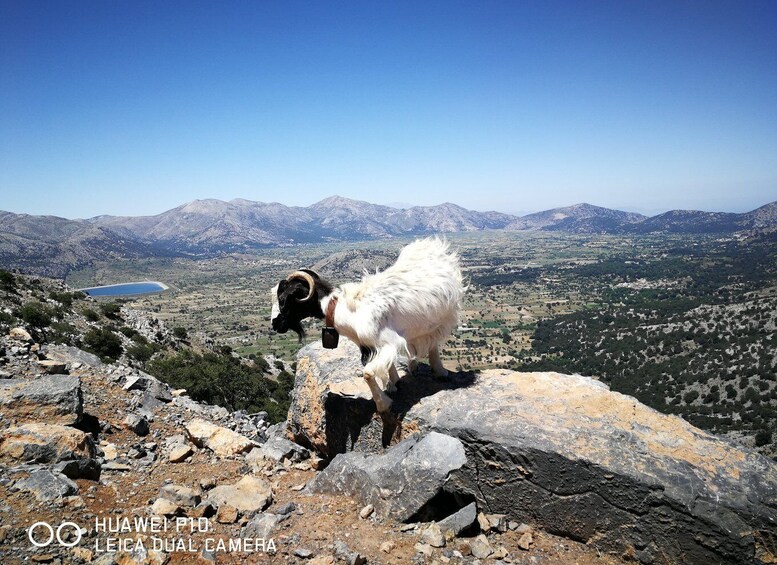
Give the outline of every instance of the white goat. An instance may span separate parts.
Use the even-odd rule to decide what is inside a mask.
[[[464,288],[457,255],[449,250],[449,245],[436,237],[416,241],[403,248],[395,264],[381,272],[365,275],[360,283],[347,283],[335,289],[311,270],[296,271],[272,290],[273,305],[272,324],[274,329],[282,333],[291,329],[302,335],[301,320],[307,317],[326,318],[326,323],[364,349],[368,348],[375,352],[366,364],[363,373],[379,412],[388,412],[392,402],[382,388],[394,389],[399,376],[395,366],[398,355],[407,356],[409,373],[415,371],[417,357],[428,357],[434,374],[438,376],[448,375],[440,359],[440,345],[457,325]]]

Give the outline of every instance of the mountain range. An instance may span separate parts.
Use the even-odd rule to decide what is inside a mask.
[[[0,266],[53,276],[63,276],[71,269],[94,260],[165,255],[209,255],[227,252],[240,252],[270,246],[328,241],[344,241],[484,230],[539,230],[581,233],[637,234],[656,233],[732,233],[745,230],[777,228],[777,201],[745,214],[674,210],[652,217],[583,203],[522,216],[493,212],[472,211],[451,203],[398,208],[333,196],[307,207],[290,206],[239,199],[224,201],[213,199],[195,200],[154,216],[99,216],[83,220],[0,212]]]

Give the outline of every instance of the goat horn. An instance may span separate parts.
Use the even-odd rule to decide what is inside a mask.
[[[296,271],[287,277],[287,281],[290,281],[294,279],[303,279],[308,283],[309,287],[309,292],[307,296],[303,299],[296,299],[300,302],[305,302],[309,300],[312,296],[315,290],[315,282],[313,278],[309,273],[302,271]]]

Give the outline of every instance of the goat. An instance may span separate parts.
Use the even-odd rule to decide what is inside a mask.
[[[364,367],[363,373],[379,412],[388,413],[392,402],[383,389],[394,391],[399,378],[395,363],[400,353],[408,358],[408,372],[412,374],[417,368],[417,357],[428,357],[434,376],[448,376],[440,357],[440,346],[457,325],[464,287],[457,254],[449,250],[449,244],[435,237],[413,242],[402,249],[396,262],[384,271],[365,275],[360,283],[347,283],[335,288],[313,271],[305,269],[294,272],[272,289],[272,328],[282,334],[291,329],[297,333],[301,343],[304,332],[300,322],[307,317],[325,319],[324,347],[335,347],[327,343],[327,329],[344,335],[362,348]]]

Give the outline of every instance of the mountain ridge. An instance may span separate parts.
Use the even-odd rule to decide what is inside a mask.
[[[164,255],[210,255],[233,252],[245,252],[264,247],[332,241],[350,241],[488,230],[537,230],[587,234],[712,233],[731,234],[747,230],[777,230],[777,200],[745,213],[707,212],[688,210],[672,210],[652,217],[583,203],[520,216],[494,211],[473,211],[451,202],[431,206],[393,207],[334,195],[307,206],[288,206],[278,202],[260,202],[239,198],[226,201],[215,199],[197,199],[152,216],[122,216],[104,215],[75,220],[53,216],[38,216],[0,211],[0,266],[61,278],[70,270],[97,260]]]

